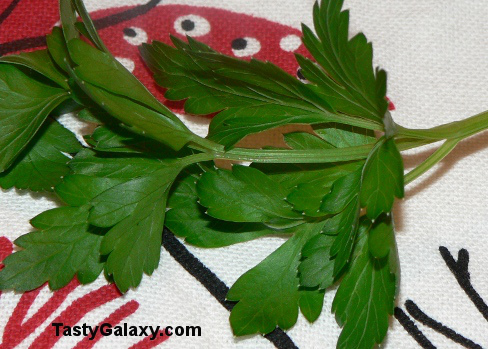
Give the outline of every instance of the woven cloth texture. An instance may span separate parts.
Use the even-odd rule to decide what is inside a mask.
[[[345,6],[351,10],[351,33],[363,31],[374,44],[374,61],[388,72],[388,95],[397,108],[392,117],[405,127],[425,128],[467,117],[488,109],[487,97],[488,91],[488,7],[485,0],[436,1],[432,0],[345,0]],[[404,303],[411,299],[428,315],[484,347],[488,347],[488,323],[458,284],[438,250],[443,245],[456,257],[462,247],[469,252],[469,269],[473,287],[488,302],[487,254],[488,246],[488,185],[488,134],[483,133],[463,142],[440,164],[406,188],[406,198],[395,204],[396,229],[401,266],[401,289],[397,305],[405,311]],[[135,325],[197,325],[202,327],[202,337],[171,337],[157,345],[161,348],[274,348],[273,344],[262,336],[234,337],[230,328],[227,310],[163,248],[160,266],[151,277],[145,276],[140,287],[122,296],[107,287],[103,276],[89,286],[73,286],[58,303],[42,308],[54,296],[45,287],[30,298],[8,291],[0,296],[0,347],[74,348],[81,337],[65,337],[54,339],[50,323],[60,315],[83,324],[98,324],[115,311],[125,312],[120,321]],[[100,32],[122,63],[140,74],[145,83],[149,77],[137,55],[137,45],[152,39],[166,40],[170,32],[175,34],[178,19],[192,15],[199,31],[218,49],[232,55],[231,42],[236,36],[256,38],[259,45],[251,48],[259,51],[251,53],[282,65],[291,72],[295,66],[289,60],[295,47],[294,40],[302,22],[311,25],[313,0],[174,0],[162,2],[145,14]],[[283,242],[281,238],[271,237],[219,249],[187,248],[229,287],[246,271],[258,263]],[[28,220],[43,211],[61,204],[53,197],[13,189],[0,192],[0,235],[12,240],[32,230]],[[0,45],[23,38],[43,36],[58,20],[55,1],[20,0],[16,8],[0,25]],[[340,331],[330,310],[335,290],[326,293],[323,314],[311,325],[300,314],[297,324],[286,333],[299,348],[334,348]],[[85,0],[88,9],[97,18],[148,2],[143,0]],[[390,330],[383,347],[389,349],[408,349],[420,346],[393,317]],[[143,338],[111,336],[94,342],[94,348],[128,348]],[[458,348],[459,344],[417,322],[420,330],[439,348]],[[405,168],[410,169],[431,153],[433,146],[425,150],[409,152],[405,159]],[[200,135],[206,135],[208,119],[185,116],[185,122]],[[80,134],[87,126],[65,115],[60,121]],[[284,47],[273,41],[277,32],[290,37]],[[137,38],[124,38],[123,28],[137,28]],[[0,14],[11,4],[11,0],[0,0]],[[14,320],[19,322],[17,327],[6,325]],[[14,313],[16,307],[26,314]],[[152,84],[151,91],[161,94]],[[22,329],[21,324],[32,326]]]

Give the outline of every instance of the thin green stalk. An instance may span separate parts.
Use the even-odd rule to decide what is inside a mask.
[[[438,140],[426,139],[404,138],[395,138],[395,142],[399,150],[402,151],[408,150],[416,148],[430,144],[437,142],[438,142]]]
[[[185,167],[196,163],[208,161],[212,160],[215,158],[214,154],[208,153],[197,153],[199,154],[190,155],[180,159],[180,164]]]
[[[426,172],[443,159],[449,154],[462,139],[461,137],[456,139],[449,139],[443,143],[441,147],[440,147],[431,155],[423,162],[417,167],[406,175],[405,176],[405,186]]]
[[[334,149],[311,149],[303,150],[281,149],[259,149],[235,148],[228,151],[223,151],[222,148],[215,150],[216,143],[209,141],[209,144],[192,142],[194,143],[189,146],[193,149],[204,152],[193,156],[201,155],[202,161],[206,161],[216,159],[222,159],[236,161],[247,161],[261,163],[326,163],[350,161],[364,159],[367,157],[374,145],[374,143],[360,146]],[[429,144],[435,142],[435,140],[405,139],[401,139],[397,141],[399,150],[407,150]]]
[[[299,150],[277,149],[253,149],[235,148],[226,152],[215,152],[214,154],[216,159],[223,159],[239,161],[247,161],[263,163],[326,163],[350,161],[355,160],[366,159],[374,144],[368,144],[368,145],[345,148],[331,149],[315,149]]]
[[[397,125],[398,135],[411,138],[430,139],[437,140],[466,138],[480,132],[488,129],[488,111],[484,112],[463,120],[450,123],[427,129],[410,129]]]
[[[258,149],[236,148],[226,151],[218,144],[203,138],[195,137],[190,147],[194,149],[203,152],[198,154],[191,156],[184,162],[189,164],[202,161],[221,159],[236,161],[246,161],[260,163],[326,163],[352,161],[357,160],[366,159],[375,143],[354,147],[331,149],[310,149],[304,150],[282,149]],[[424,146],[438,141],[438,139],[423,139],[410,136],[409,137],[401,135],[396,139],[397,147],[402,151]],[[422,172],[423,166],[428,166],[430,158],[416,169],[407,175],[409,178],[418,172],[418,177],[430,168],[429,166]],[[453,141],[447,141],[433,156],[439,152],[444,150]],[[456,139],[457,144],[462,138]]]
[[[354,147],[331,149],[313,149],[301,150],[279,149],[255,149],[235,148],[226,152],[215,152],[215,159],[224,159],[238,161],[247,161],[263,163],[324,163],[339,162],[366,159],[375,143],[370,144]],[[402,138],[397,141],[398,149],[402,151],[423,146],[437,141],[436,140],[424,139],[412,139]]]

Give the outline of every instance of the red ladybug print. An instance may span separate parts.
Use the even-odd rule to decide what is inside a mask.
[[[155,84],[139,55],[138,46],[156,40],[170,44],[169,34],[182,38],[189,35],[225,54],[244,59],[254,58],[273,62],[291,74],[300,77],[294,53],[307,55],[307,51],[301,41],[301,34],[299,30],[264,19],[214,8],[179,5],[167,5],[152,0],[153,6],[149,7],[150,3],[138,6],[113,8],[96,11],[91,13],[100,31],[101,36],[108,48],[121,63],[138,77],[157,97],[162,99],[162,92]],[[44,45],[43,37],[59,19],[56,1],[44,1],[45,5],[34,4],[33,0],[22,0],[1,25],[0,38],[0,53],[6,54],[8,49],[14,51],[30,49],[29,44],[40,47]],[[24,23],[26,16],[25,11],[30,8],[35,10],[32,22],[19,28],[19,23]],[[42,6],[42,15],[36,12]]]
[[[271,61],[293,75],[297,74],[298,65],[294,57],[294,53],[308,54],[300,40],[301,31],[263,19],[235,13],[220,9],[179,5],[163,5],[157,7],[146,15],[135,19],[129,23],[121,23],[102,31],[102,37],[106,38],[108,47],[120,61],[133,71],[152,92],[156,93],[151,77],[143,65],[137,51],[132,48],[153,40],[157,40],[170,43],[169,34],[182,38],[189,35],[205,43],[216,50],[225,54],[245,59],[253,57],[262,60]]]
[[[142,5],[118,7],[96,11],[91,13],[103,39],[110,51],[160,99],[164,100],[162,89],[157,87],[139,55],[137,47],[156,39],[170,44],[169,34],[182,38],[188,35],[194,37],[222,53],[245,59],[254,58],[272,62],[291,74],[303,79],[293,53],[309,56],[308,52],[300,40],[301,34],[299,30],[264,19],[215,8],[180,5],[165,5],[159,0],[152,0]],[[13,0],[9,3],[4,1],[0,6],[0,55],[39,48],[45,45],[45,36],[59,20],[57,0]],[[180,109],[181,105],[173,103],[169,105]],[[394,104],[390,102],[389,110],[395,110]]]

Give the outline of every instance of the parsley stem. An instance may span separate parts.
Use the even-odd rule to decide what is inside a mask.
[[[340,162],[365,159],[375,144],[369,144],[367,145],[346,148],[328,149],[315,149],[299,150],[277,149],[253,149],[235,148],[226,152],[215,152],[215,158],[239,161],[247,161],[263,163],[323,163]]]
[[[236,161],[246,161],[260,163],[324,163],[341,162],[366,159],[374,145],[374,143],[360,146],[334,149],[311,149],[303,150],[281,149],[259,149],[235,148],[228,151],[224,151],[220,148],[216,150],[210,148],[213,144],[208,145],[196,144],[197,142],[190,147],[203,153],[198,154],[187,157],[188,165],[193,163],[218,159],[222,159]],[[398,139],[398,146],[399,150],[406,150],[422,146],[434,142],[433,140],[405,139]]]
[[[432,154],[423,162],[418,166],[406,175],[404,180],[405,186],[411,182],[426,172],[446,157],[455,147],[463,138],[458,138],[454,139],[448,139]]]
[[[329,149],[308,149],[304,150],[282,149],[262,149],[234,148],[225,152],[222,146],[210,141],[206,142],[201,142],[202,138],[193,141],[190,147],[194,149],[203,152],[185,158],[185,164],[189,165],[194,163],[218,159],[222,159],[236,161],[246,161],[258,163],[323,163],[342,162],[366,159],[375,143],[359,146],[343,148]],[[398,148],[402,151],[422,146],[438,141],[435,139],[424,139],[400,137],[396,140]],[[419,175],[425,172],[429,167],[425,171],[420,173]]]
[[[200,153],[196,154],[190,155],[180,159],[180,165],[184,167],[197,163],[202,162],[213,160],[215,157],[213,154],[209,153]]]
[[[488,129],[488,111],[486,111],[463,120],[449,123],[428,129],[410,129],[397,125],[398,135],[412,138],[429,139],[436,140],[466,138],[485,130]]]
[[[425,139],[405,138],[399,137],[401,138],[395,138],[395,142],[399,150],[402,151],[408,150],[427,145],[433,143],[437,142],[438,140]]]

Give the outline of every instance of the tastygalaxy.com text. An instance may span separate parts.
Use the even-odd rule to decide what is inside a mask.
[[[86,324],[72,326],[66,325],[63,323],[53,323],[50,325],[54,328],[56,336],[65,336],[88,337],[89,341],[95,339],[97,335],[106,336],[135,337],[148,337],[152,340],[154,340],[158,337],[167,336],[176,336],[199,337],[201,336],[201,326],[154,326],[132,325],[125,323],[114,326],[109,323],[104,323],[99,325],[93,326]]]

